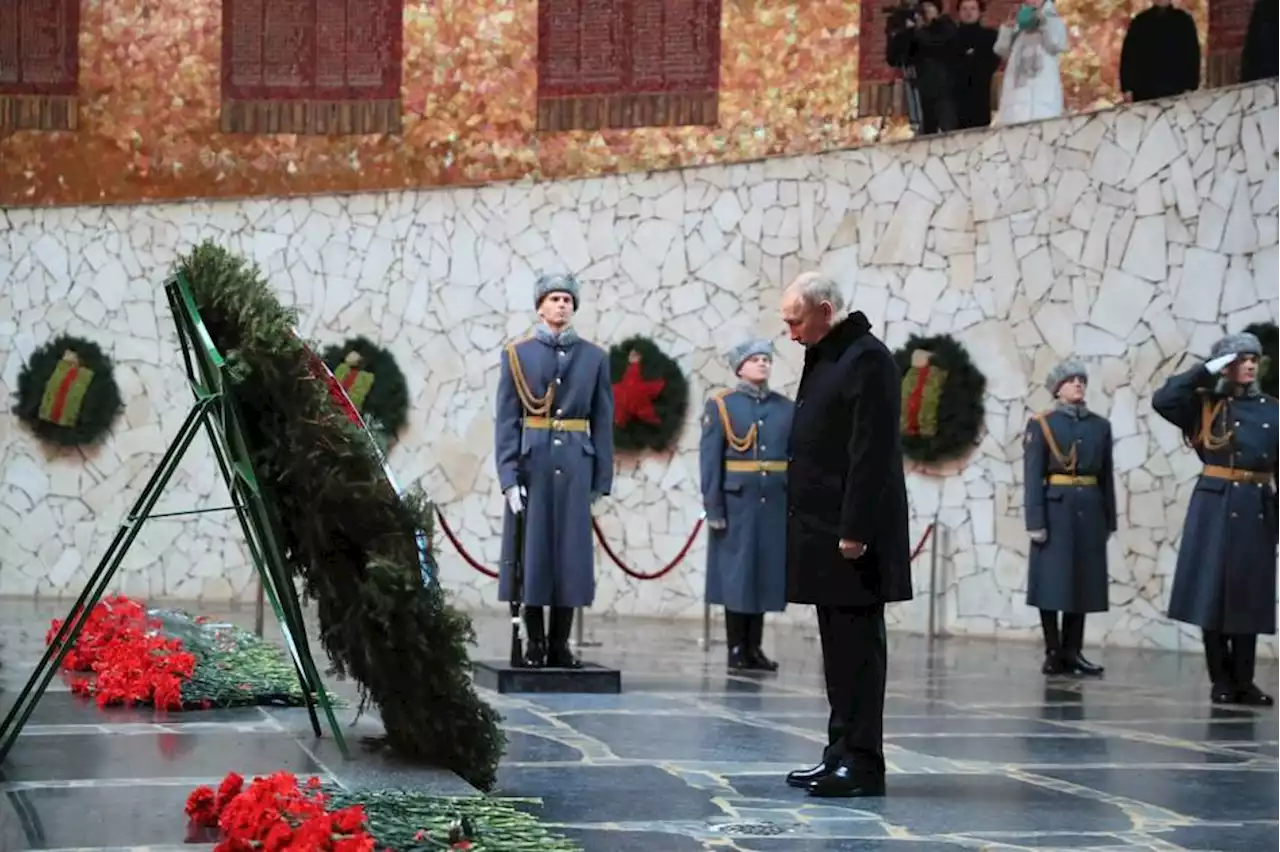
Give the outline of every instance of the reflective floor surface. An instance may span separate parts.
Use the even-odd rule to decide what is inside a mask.
[[[1039,675],[1038,648],[1024,644],[892,637],[886,729],[889,796],[878,800],[816,801],[782,784],[785,771],[815,762],[825,738],[826,707],[813,631],[767,631],[766,644],[783,665],[778,675],[725,675],[723,645],[703,653],[700,624],[636,620],[588,624],[585,657],[623,669],[622,695],[489,696],[504,715],[510,741],[497,794],[532,799],[526,807],[592,852],[683,852],[690,849],[801,852],[1057,849],[1122,850],[1271,850],[1277,844],[1277,719],[1275,711],[1212,707],[1198,656],[1110,649],[1092,653],[1109,668],[1101,680],[1051,679]],[[451,795],[470,791],[450,773],[403,767],[363,753],[345,763],[329,739],[315,741],[302,710],[239,709],[159,716],[148,710],[102,712],[54,684],[0,772],[0,850],[205,849],[186,841],[182,803],[192,786],[217,781],[231,769],[247,775],[280,770],[329,776],[349,786],[416,786]],[[37,657],[49,618],[66,614],[55,607],[0,601],[0,710],[8,708]],[[502,657],[507,637],[503,616],[479,616],[480,657]],[[1259,684],[1274,692],[1277,670],[1272,664],[1260,670]],[[208,613],[251,625],[251,614]],[[354,696],[351,684],[332,684],[337,693]],[[361,720],[353,739],[377,721]],[[341,709],[344,725],[355,710]]]

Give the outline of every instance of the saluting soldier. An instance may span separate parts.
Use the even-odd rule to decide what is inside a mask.
[[[762,651],[764,613],[786,609],[786,449],[792,421],[793,401],[768,388],[774,346],[768,340],[756,339],[743,342],[729,353],[729,365],[740,380],[736,387],[714,393],[705,406],[700,447],[701,487],[709,531],[706,576],[706,601],[724,607],[729,669],[775,671],[779,666]]]
[[[535,305],[539,321],[531,335],[503,347],[495,421],[495,458],[499,483],[506,499],[499,583],[499,600],[513,601],[513,563],[515,555],[515,515],[525,512],[522,600],[527,641],[525,664],[531,667],[579,668],[580,664],[569,648],[574,608],[591,606],[595,591],[591,505],[596,499],[611,492],[613,472],[613,395],[609,359],[606,350],[580,338],[570,324],[579,303],[579,284],[572,275],[542,275],[535,283]],[[550,607],[550,632],[548,638],[543,607]]]
[[[1153,396],[1154,410],[1179,429],[1204,465],[1191,496],[1181,540],[1168,613],[1170,618],[1201,627],[1213,702],[1271,706],[1275,701],[1254,684],[1257,634],[1275,634],[1277,511],[1275,484],[1277,472],[1277,401],[1263,394],[1256,384],[1262,345],[1252,333],[1229,334],[1214,345],[1208,362],[1171,377]]]
[[[1118,529],[1113,475],[1111,426],[1108,420],[1090,411],[1085,402],[1088,377],[1084,363],[1070,358],[1052,369],[1046,383],[1057,402],[1051,410],[1034,415],[1028,422],[1024,438],[1024,502],[1026,528],[1031,539],[1027,604],[1039,609],[1045,644],[1044,674],[1102,675],[1104,668],[1089,661],[1082,654],[1086,613],[1108,611],[1108,581],[1107,538]]]

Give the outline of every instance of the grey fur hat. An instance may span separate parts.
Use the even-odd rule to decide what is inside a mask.
[[[574,310],[578,310],[580,295],[580,284],[572,274],[564,273],[544,273],[537,278],[534,287],[534,295],[535,309],[540,307],[542,301],[550,294],[554,292],[561,292],[566,293],[572,298]]]
[[[1046,379],[1046,386],[1050,393],[1055,396],[1063,383],[1072,378],[1079,377],[1088,383],[1088,374],[1086,365],[1080,360],[1076,358],[1067,358],[1052,369],[1050,371]]]
[[[1209,360],[1228,354],[1253,355],[1261,358],[1263,353],[1262,346],[1259,339],[1253,334],[1247,331],[1228,335],[1217,341],[1212,348]]]
[[[773,342],[760,338],[747,340],[734,347],[729,353],[727,359],[732,371],[736,375],[744,362],[749,358],[755,355],[764,355],[772,358],[774,351]]]

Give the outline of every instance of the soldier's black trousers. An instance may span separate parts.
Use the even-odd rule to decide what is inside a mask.
[[[574,609],[566,607],[550,607],[550,643],[554,646],[567,646],[572,629]],[[543,607],[524,607],[524,621],[528,638],[532,641],[541,644],[548,640]]]
[[[1084,613],[1061,613],[1061,628],[1059,624],[1059,612],[1041,609],[1040,613],[1046,651],[1056,653],[1068,659],[1073,659],[1081,654],[1083,645],[1085,618]]]
[[[1226,634],[1219,631],[1203,630],[1203,637],[1207,667],[1213,686],[1225,689],[1243,689],[1254,684],[1256,664],[1256,646],[1257,636],[1253,634]]]
[[[763,634],[764,613],[740,613],[731,611],[726,608],[725,613],[726,641],[730,649],[756,650],[761,647]]]
[[[887,666],[887,640],[883,604],[862,606],[816,606],[827,694],[831,709],[828,727],[829,744],[824,753],[824,761],[829,765],[844,764],[857,773],[881,778],[885,773],[883,750],[883,721]]]

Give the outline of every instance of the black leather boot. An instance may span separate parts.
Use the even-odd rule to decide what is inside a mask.
[[[525,606],[523,615],[526,636],[524,662],[526,668],[544,668],[547,661],[547,648],[543,607],[526,607]]]
[[[776,672],[779,667],[777,663],[766,656],[762,649],[762,638],[765,615],[761,613],[744,616],[747,620],[746,647],[747,667],[753,670],[769,672]]]
[[[572,652],[569,644],[575,609],[568,607],[551,607],[550,638],[547,660],[548,667],[574,669],[581,668],[581,662]]]
[[[740,671],[749,668],[749,660],[747,642],[747,634],[748,630],[746,622],[748,616],[725,609],[725,622],[727,653],[727,668],[732,671]]]
[[[1234,669],[1230,644],[1226,636],[1219,631],[1213,630],[1203,630],[1203,637],[1206,665],[1211,682],[1211,702],[1215,704],[1233,704],[1236,697],[1236,688],[1233,676]]]
[[[1237,634],[1229,637],[1231,648],[1232,681],[1235,689],[1234,700],[1239,705],[1269,707],[1274,706],[1274,698],[1261,691],[1254,682],[1256,670],[1256,636],[1249,634]]]
[[[1042,674],[1051,676],[1063,674],[1065,670],[1061,659],[1062,647],[1057,611],[1041,609],[1040,614],[1045,647],[1044,660],[1041,670]]]
[[[1105,670],[1103,666],[1091,662],[1082,655],[1085,623],[1085,615],[1081,613],[1064,613],[1062,630],[1063,638],[1062,664],[1066,673],[1087,676],[1101,676]]]

